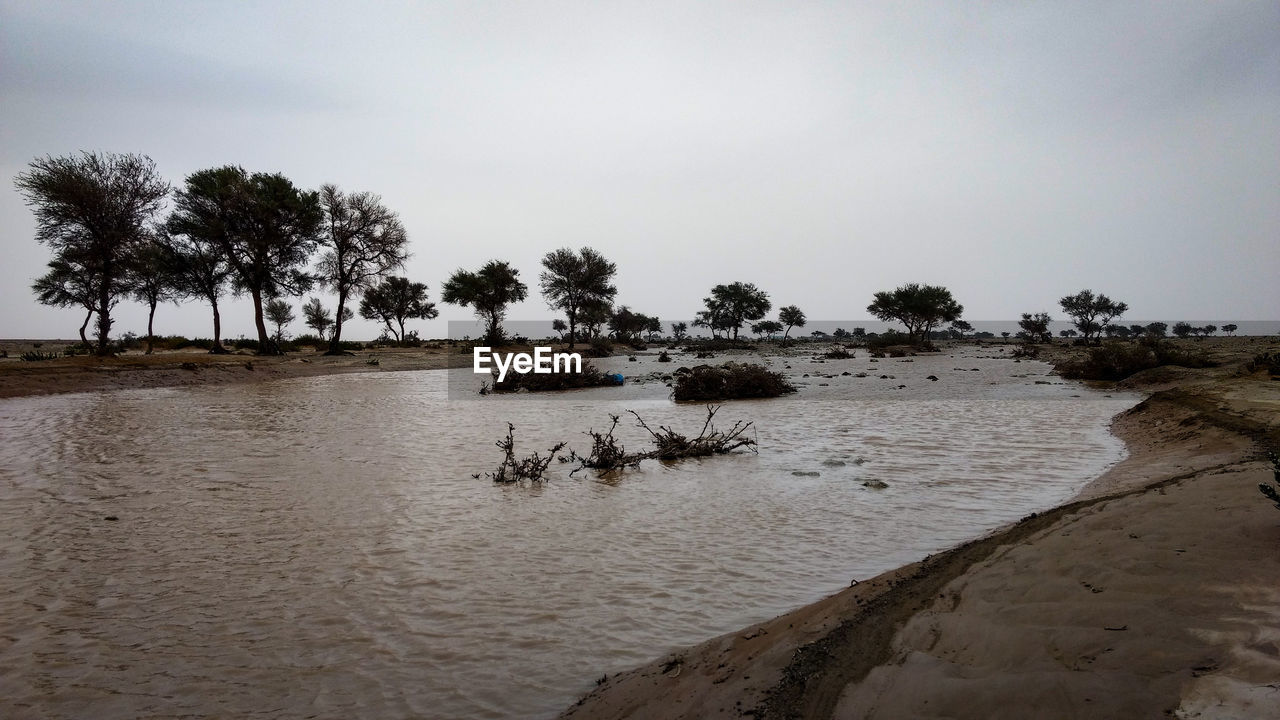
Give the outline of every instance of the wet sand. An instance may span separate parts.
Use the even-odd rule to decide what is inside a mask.
[[[1280,718],[1280,513],[1256,489],[1273,475],[1259,449],[1280,445],[1280,383],[1231,365],[1206,371],[1151,371],[1125,385],[1154,389],[1152,397],[1114,421],[1112,430],[1129,445],[1130,456],[1083,490],[1074,502],[1025,519],[999,532],[871,579],[855,579],[848,590],[772,620],[675,652],[640,668],[606,678],[562,718],[848,718],[1199,717]]]

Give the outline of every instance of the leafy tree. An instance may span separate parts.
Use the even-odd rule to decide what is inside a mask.
[[[325,226],[320,243],[323,250],[317,269],[319,282],[336,292],[338,300],[328,354],[339,354],[343,322],[353,316],[346,301],[351,297],[359,294],[393,269],[402,267],[408,257],[406,232],[397,214],[385,207],[378,196],[365,192],[346,195],[330,183],[320,188],[320,203],[324,212]]]
[[[578,310],[578,323],[583,329],[584,337],[593,339],[599,336],[603,327],[607,325],[613,314],[612,304],[605,300],[593,299],[583,303]]]
[[[476,315],[486,322],[486,340],[492,345],[500,345],[503,339],[501,323],[509,304],[522,301],[527,297],[527,286],[518,279],[519,274],[517,270],[504,261],[488,261],[477,273],[458,269],[443,286],[442,298],[444,302],[474,308]]]
[[[361,300],[359,309],[361,317],[371,320],[381,320],[389,333],[393,334],[399,344],[406,341],[404,326],[406,319],[435,319],[439,313],[434,304],[428,301],[428,286],[422,283],[411,283],[406,277],[390,276],[366,290]]]
[[[173,278],[173,270],[166,247],[159,242],[155,235],[149,235],[149,239],[134,249],[129,260],[129,270],[128,288],[130,296],[148,306],[147,341],[146,354],[152,354],[154,349],[154,333],[153,322],[158,303],[163,302],[176,301],[181,295]]]
[[[1110,324],[1103,328],[1108,337],[1113,337],[1128,338],[1131,334],[1130,328],[1123,325],[1115,324]]]
[[[662,330],[662,322],[658,316],[646,316],[646,322],[645,331],[648,335],[648,338],[651,343],[654,339],[655,334],[660,334]]]
[[[1239,328],[1236,324],[1225,324],[1222,326],[1222,330],[1230,335],[1234,335],[1235,331]]]
[[[771,338],[773,334],[784,331],[784,327],[781,322],[770,320],[763,320],[752,325],[750,330],[758,336],[768,336]]]
[[[1076,330],[1072,329],[1065,329],[1060,331],[1059,335],[1064,338],[1070,338],[1075,337],[1079,334]]]
[[[866,329],[862,327],[855,327],[851,332],[852,336],[856,338],[861,339],[865,338],[867,335]]]
[[[73,286],[94,292],[94,312],[98,314],[97,354],[110,355],[111,309],[126,292],[130,257],[134,248],[146,240],[147,227],[171,189],[160,177],[152,160],[146,156],[86,153],[75,156],[38,158],[15,177],[15,185],[33,211],[37,224],[36,240],[52,249],[55,261],[65,290]],[[72,281],[64,273],[81,273],[82,278]]]
[[[712,288],[710,297],[704,299],[708,314],[706,320],[713,330],[733,330],[733,339],[737,339],[740,328],[747,322],[759,320],[772,308],[767,294],[750,283],[735,282],[727,285],[717,285]]]
[[[973,332],[973,327],[969,322],[961,320],[957,320],[951,323],[950,329],[953,335],[963,339],[967,334]]]
[[[1128,327],[1130,337],[1138,338],[1146,334],[1146,326],[1139,324],[1130,324]]]
[[[1174,335],[1185,340],[1195,329],[1190,323],[1183,321],[1175,323],[1172,330]]]
[[[231,268],[218,245],[187,235],[173,235],[166,230],[158,233],[157,239],[165,249],[171,282],[175,293],[180,297],[202,299],[211,305],[213,316],[213,345],[209,352],[216,354],[229,352],[220,344],[221,330],[219,301],[225,292],[231,275]]]
[[[1001,336],[1006,340],[1010,337],[1011,333],[1007,331],[1005,331],[1000,333]]]
[[[672,334],[675,341],[679,342],[683,340],[688,330],[688,324],[682,321],[680,322],[675,322],[671,323]]]
[[[650,327],[650,318],[642,314],[633,312],[625,305],[617,309],[612,315],[608,322],[609,330],[619,342],[633,342],[638,334]]]
[[[1159,338],[1165,337],[1168,329],[1168,324],[1161,322],[1153,322],[1145,326],[1144,330],[1148,336]]]
[[[1085,289],[1074,295],[1064,297],[1059,301],[1063,311],[1072,318],[1084,341],[1088,342],[1091,338],[1096,339],[1102,329],[1114,319],[1124,314],[1129,309],[1126,303],[1112,300],[1104,294],[1095,295],[1091,290]]]
[[[1207,324],[1201,328],[1203,335],[1208,336],[1212,336],[1217,332],[1218,328],[1216,325],[1211,324]]]
[[[267,320],[276,326],[273,338],[276,343],[281,343],[284,339],[283,327],[297,320],[290,304],[282,299],[276,298],[267,301],[264,307],[264,313]],[[316,306],[320,305],[318,299],[312,297],[312,301]],[[323,331],[319,330],[321,337],[323,337]],[[315,327],[308,320],[308,325]],[[308,309],[304,305],[304,312]]]
[[[788,305],[779,309],[779,322],[785,326],[783,341],[787,340],[791,329],[796,327],[803,328],[807,321],[805,313],[796,305]]]
[[[704,327],[710,330],[713,338],[719,337],[720,332],[728,329],[728,322],[722,304],[711,298],[705,298],[706,309],[696,313],[692,324],[696,327]]]
[[[837,328],[832,334],[832,336],[839,339],[843,339],[851,336],[851,333],[847,330],[843,328]]]
[[[85,331],[98,305],[98,292],[92,280],[92,273],[64,259],[55,258],[49,262],[49,272],[35,281],[32,288],[41,304],[59,307],[78,307],[87,311],[84,322],[78,329],[81,341],[85,347],[91,347]]]
[[[255,173],[251,175],[238,166],[226,166],[192,173],[175,198],[175,210],[167,224],[170,232],[189,236],[219,248],[233,271],[232,277],[236,290],[251,295],[261,354],[278,354],[280,350],[268,334],[264,317],[264,301],[270,298],[300,294],[311,288],[313,278],[301,270],[318,244],[323,215],[317,193],[299,190],[282,174]]]
[[[571,350],[576,340],[580,312],[585,304],[611,304],[617,293],[616,287],[611,284],[616,271],[616,266],[590,247],[583,247],[577,254],[571,248],[561,248],[548,253],[542,260],[543,270],[540,275],[540,284],[542,293],[550,308],[563,310],[566,315],[570,332],[569,341]]]
[[[323,306],[318,297],[312,297],[302,308],[304,324],[315,331],[322,340],[326,337],[327,331],[333,325],[334,320],[328,309]]]
[[[560,340],[563,341],[564,334],[568,331],[568,326],[564,319],[555,318],[552,323],[552,330],[558,334]]]
[[[955,301],[949,290],[944,287],[912,283],[900,287],[893,291],[882,291],[875,294],[873,301],[867,308],[874,316],[883,321],[897,320],[907,327],[909,341],[914,345],[927,340],[932,327],[940,323],[958,320],[964,308]]]

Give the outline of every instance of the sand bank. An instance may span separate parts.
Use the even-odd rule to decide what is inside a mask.
[[[562,716],[568,718],[771,718],[1280,717],[1280,512],[1258,493],[1257,483],[1271,479],[1270,464],[1259,458],[1259,447],[1280,442],[1280,382],[1228,368],[1190,373],[1154,373],[1157,392],[1114,422],[1113,431],[1129,445],[1130,457],[1084,489],[1077,500],[950,551],[855,584],[834,596],[771,620],[671,654],[646,666],[609,677]]]

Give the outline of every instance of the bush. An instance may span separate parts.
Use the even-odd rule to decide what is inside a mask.
[[[586,355],[590,357],[600,358],[609,357],[613,354],[613,345],[607,338],[601,337],[591,338]]]
[[[1251,372],[1255,372],[1265,369],[1269,375],[1275,377],[1280,376],[1280,353],[1262,353],[1255,356],[1253,360],[1247,365],[1247,369]]]
[[[61,355],[57,352],[46,352],[36,350],[25,352],[20,355],[20,360],[27,362],[36,362],[57,359]]]
[[[676,401],[717,401],[730,399],[775,397],[797,391],[781,373],[771,371],[760,365],[730,362],[720,366],[702,365],[691,368],[681,367],[674,373],[676,380],[673,396]]]
[[[496,370],[492,390],[498,393],[511,393],[522,389],[531,392],[543,392],[615,385],[619,384],[613,375],[604,373],[589,362],[583,362],[581,372],[519,373],[513,369],[509,369],[500,383],[497,379]]]
[[[1154,339],[1148,339],[1136,345],[1114,342],[1110,342],[1091,350],[1087,358],[1060,364],[1057,369],[1062,377],[1071,379],[1119,381],[1141,371],[1165,365],[1173,365],[1191,368],[1201,368],[1213,365],[1204,354],[1181,350],[1165,342]]]
[[[843,348],[836,348],[825,353],[823,356],[828,359],[850,359],[855,357],[854,354]]]
[[[908,345],[912,344],[910,338],[907,334],[891,330],[877,335],[868,337],[866,344],[869,350],[876,351],[882,351],[891,346]]]

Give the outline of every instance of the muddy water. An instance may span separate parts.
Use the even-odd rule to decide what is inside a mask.
[[[495,442],[513,421],[520,448],[532,450],[563,439],[585,452],[584,429],[607,425],[609,413],[635,408],[649,420],[697,433],[704,409],[671,405],[660,380],[552,398],[526,395],[449,401],[442,372],[406,372],[322,377],[249,385],[84,394],[0,401],[0,622],[0,716],[74,718],[195,717],[484,718],[549,716],[569,703],[598,677],[788,609],[1066,498],[1124,452],[1105,424],[1137,398],[1106,395],[1045,376],[1048,367],[969,353],[904,361],[771,359],[803,385],[795,397],[725,405],[719,421],[755,420],[760,453],[646,467],[603,482],[557,465],[542,485],[501,487],[471,475],[496,466]],[[618,358],[609,362],[631,376],[673,366]],[[631,445],[640,445],[643,433],[626,424],[620,431]],[[888,484],[877,491],[861,484],[873,478]]]

